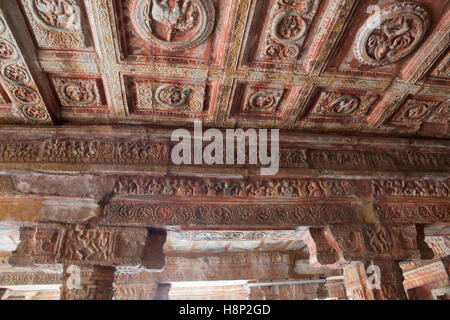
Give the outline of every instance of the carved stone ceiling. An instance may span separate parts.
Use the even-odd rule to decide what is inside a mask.
[[[2,2],[0,6],[0,118],[3,123],[43,124],[50,125],[71,123],[88,124],[122,124],[189,125],[196,119],[202,119],[206,125],[221,127],[274,127],[297,130],[448,137],[450,114],[450,9],[449,1],[439,0],[401,1],[381,0],[166,0],[17,0]]]

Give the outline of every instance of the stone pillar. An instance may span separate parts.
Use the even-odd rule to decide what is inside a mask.
[[[366,268],[362,262],[352,262],[352,263],[345,265],[343,269],[344,281],[346,292],[348,299],[353,300],[373,300],[374,296],[371,289],[368,285],[368,281],[366,272]]]
[[[115,269],[111,267],[87,266],[80,267],[76,266],[65,266],[63,281],[61,289],[61,300],[112,300],[114,294],[113,289]]]
[[[379,280],[380,280],[380,287],[377,288],[376,282],[373,288],[374,298],[377,300],[408,300],[403,284],[404,280],[403,273],[399,265],[399,261],[391,260],[373,260],[373,265],[378,267],[381,272]],[[374,274],[375,278],[377,276]]]
[[[338,276],[334,277],[327,277],[326,280],[325,287],[327,290],[327,295],[329,299],[334,300],[343,300],[347,299],[346,291],[345,286],[345,280],[343,276]]]

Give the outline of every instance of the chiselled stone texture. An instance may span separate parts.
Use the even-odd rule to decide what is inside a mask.
[[[0,220],[21,231],[20,242],[8,233],[0,239],[0,285],[62,284],[62,299],[154,299],[189,298],[189,288],[166,283],[190,281],[251,281],[250,289],[242,284],[227,287],[234,297],[270,299],[342,299],[344,286],[349,299],[406,299],[403,281],[411,288],[407,296],[416,298],[436,274],[433,268],[439,265],[439,282],[448,270],[449,253],[448,234],[424,232],[427,227],[450,224],[449,66],[450,12],[447,1],[267,0],[0,0],[0,122],[19,123],[0,127]],[[221,165],[175,165],[171,160],[173,129],[184,128],[191,134],[193,120],[201,120],[205,129],[255,128],[281,128],[279,174],[269,177],[260,175],[260,164]],[[224,285],[196,288],[197,297],[223,298]],[[263,285],[280,280],[319,280],[312,285]],[[371,287],[369,269],[381,271],[380,287]],[[447,283],[427,291],[427,297],[443,296]],[[434,264],[422,279],[423,259],[432,259]],[[31,298],[34,294],[8,291],[10,298]],[[64,275],[49,272],[64,264]],[[407,267],[404,280],[398,266]],[[81,282],[74,281],[79,270]]]
[[[250,300],[313,300],[318,298],[318,294],[317,292],[319,287],[319,283],[303,284],[293,284],[291,285],[287,284],[279,285],[275,284],[271,286],[260,286],[256,283],[250,287]]]
[[[436,257],[446,257],[450,255],[450,236],[443,236],[436,235],[432,236],[425,236],[425,241],[427,244],[431,249]]]
[[[373,289],[375,300],[407,300],[407,297],[405,289],[403,285],[404,279],[402,271],[397,261],[393,260],[372,260],[373,265],[379,266],[381,271],[380,280],[380,289]]]

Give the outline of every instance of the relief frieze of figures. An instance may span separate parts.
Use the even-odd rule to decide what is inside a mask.
[[[303,198],[317,198],[334,196],[339,197],[355,196],[355,188],[351,181],[327,180],[308,180],[310,179],[296,180],[289,179],[283,180],[260,180],[253,182],[248,182],[240,180],[230,181],[212,179],[172,178],[167,177],[163,178],[139,178],[121,177],[118,181],[114,190],[117,194],[138,195],[195,196],[228,197],[274,197]]]

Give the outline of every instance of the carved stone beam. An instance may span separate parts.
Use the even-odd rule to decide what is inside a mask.
[[[114,293],[113,286],[114,282],[115,268],[110,267],[88,266],[76,267],[78,266],[64,266],[64,275],[61,290],[61,300],[112,300]]]
[[[150,269],[161,269],[164,265],[164,257],[163,248],[166,237],[165,232],[149,230],[145,228],[126,228],[98,226],[51,224],[40,223],[35,227],[22,227],[21,232],[20,242],[10,259],[10,264],[14,266],[28,266],[54,264],[59,264],[85,266],[143,266]]]

